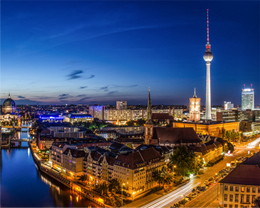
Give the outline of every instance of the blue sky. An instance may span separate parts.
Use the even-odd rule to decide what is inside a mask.
[[[1,9],[1,99],[6,98],[9,92],[14,100],[27,103],[43,103],[60,104],[64,103],[107,104],[115,104],[115,100],[122,99],[127,100],[129,104],[147,104],[148,87],[150,86],[153,104],[188,104],[188,100],[193,94],[193,88],[197,87],[197,94],[205,103],[206,83],[206,65],[203,59],[206,41],[206,9],[209,9],[210,27],[210,41],[214,58],[211,64],[212,98],[212,104],[221,104],[225,101],[230,101],[236,104],[241,104],[241,87],[253,84],[256,105],[260,104],[259,44],[260,40],[259,27],[259,2],[237,1],[190,1],[80,1],[2,1]]]

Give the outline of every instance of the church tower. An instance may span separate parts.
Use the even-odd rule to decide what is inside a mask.
[[[188,100],[190,101],[189,104],[189,118],[188,120],[197,122],[198,121],[200,120],[200,101],[201,99],[196,96],[196,87],[194,90],[194,96]]]
[[[149,89],[148,100],[147,115],[147,119],[145,125],[145,144],[149,145],[151,138],[152,140],[153,132],[153,126],[152,117],[151,102],[150,91],[150,87]]]

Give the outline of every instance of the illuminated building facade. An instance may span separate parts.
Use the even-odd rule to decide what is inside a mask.
[[[224,110],[232,110],[234,108],[234,104],[233,104],[230,102],[224,101]]]
[[[63,116],[56,114],[44,114],[39,117],[40,122],[45,123],[43,122],[54,123],[62,123],[64,120],[64,116]]]
[[[100,120],[104,120],[104,112],[105,106],[101,106],[93,105],[94,106],[89,106],[89,114],[94,118],[98,118]]]
[[[200,103],[201,99],[196,96],[196,89],[194,89],[194,96],[188,100],[190,101],[189,104],[189,119],[187,120],[193,121],[195,122],[200,120]]]
[[[239,208],[245,207],[249,208],[250,207],[259,207],[255,205],[255,200],[260,198],[260,159],[260,154],[258,153],[256,154],[239,165],[232,171],[223,179],[219,182],[220,184],[220,207],[241,207]]]
[[[242,89],[242,104],[241,108],[242,110],[246,110],[249,109],[254,110],[254,89],[252,88],[246,88]]]
[[[116,109],[119,110],[127,109],[127,101],[120,100],[122,101],[116,101]]]
[[[173,124],[173,128],[187,128],[192,127],[198,135],[199,134],[206,135],[210,135],[216,137],[221,137],[222,139],[224,131],[233,131],[238,132],[239,130],[239,122],[232,122],[226,123],[218,122],[214,121],[216,122],[205,123],[201,123],[183,122],[174,122]]]

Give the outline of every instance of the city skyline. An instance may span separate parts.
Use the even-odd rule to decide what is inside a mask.
[[[115,100],[125,100],[130,104],[147,104],[147,88],[151,86],[152,104],[158,104],[187,105],[195,86],[202,105],[205,105],[206,83],[206,70],[203,55],[205,51],[206,37],[206,9],[210,11],[210,41],[214,58],[211,65],[212,94],[212,105],[222,104],[226,101],[241,105],[241,90],[244,84],[249,87],[252,83],[255,90],[255,105],[259,105],[259,43],[259,10],[257,2],[189,2],[189,8],[186,2],[66,2],[30,2],[2,2],[2,8],[1,24],[2,28],[1,67],[1,100],[7,98],[10,91],[13,99],[19,104],[19,100],[29,104],[115,104]]]

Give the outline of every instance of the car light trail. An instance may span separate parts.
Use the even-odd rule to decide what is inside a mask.
[[[181,198],[182,198],[181,195],[185,195],[188,191],[191,191],[193,187],[195,187],[201,183],[194,184],[190,183],[187,184],[170,193],[144,206],[141,207],[144,208],[157,208],[162,207],[170,203],[174,203],[173,199],[174,200]]]

